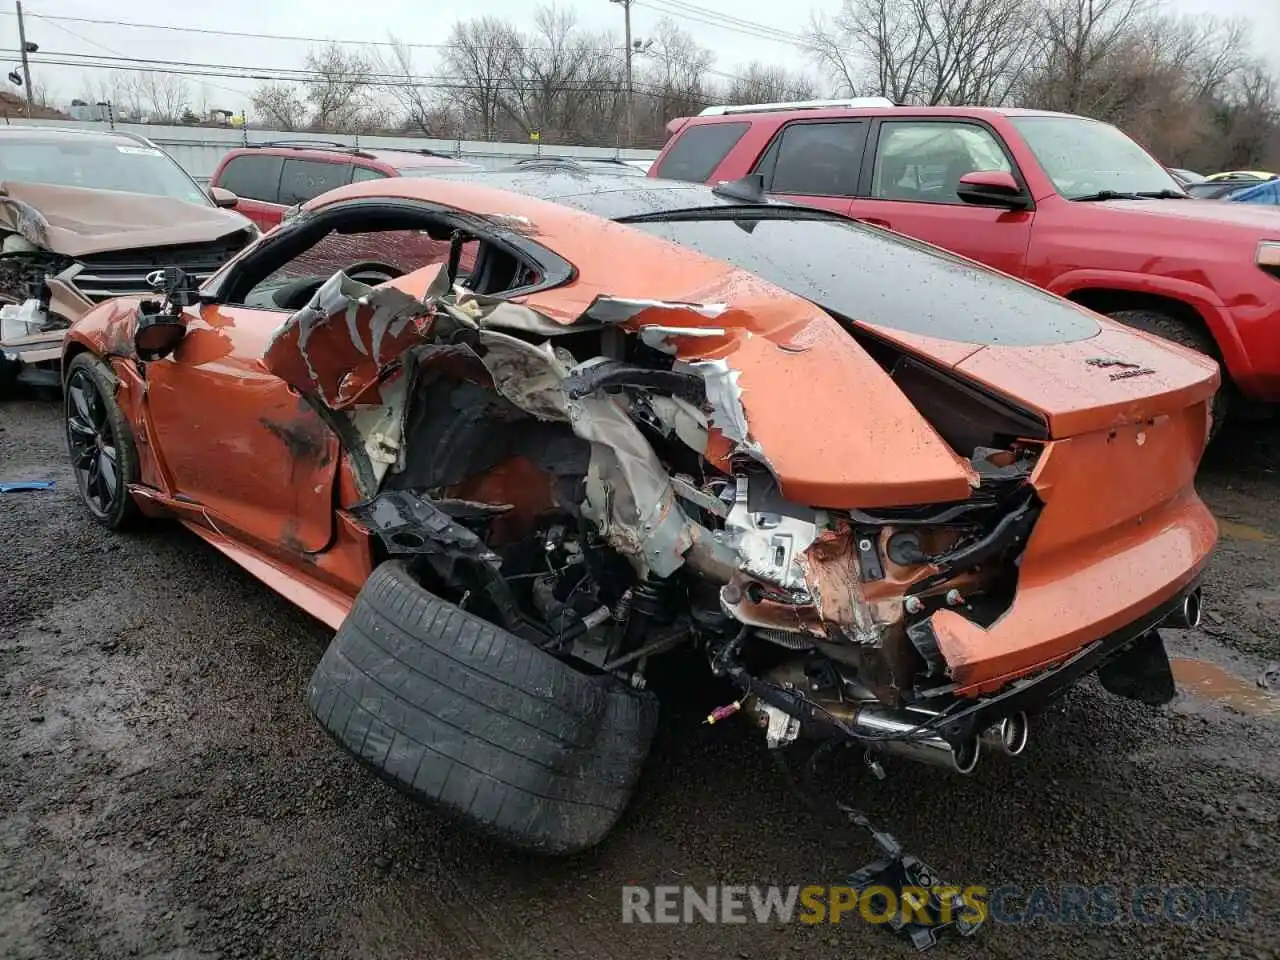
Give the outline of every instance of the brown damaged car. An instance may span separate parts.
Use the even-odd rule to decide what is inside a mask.
[[[372,772],[473,827],[525,849],[560,854],[597,844],[623,812],[648,754],[658,706],[645,672],[674,650],[697,654],[738,692],[713,717],[750,716],[773,749],[813,738],[869,751],[971,773],[986,753],[1019,754],[1028,743],[1028,716],[1092,672],[1113,692],[1158,705],[1174,695],[1159,628],[1198,620],[1200,574],[1216,542],[1216,523],[1193,489],[1219,375],[1214,362],[963,259],[837,215],[765,200],[751,182],[710,187],[578,171],[542,169],[367,182],[324,194],[202,284],[172,270],[156,298],[114,300],[90,311],[69,331],[64,356],[68,448],[88,513],[114,529],[142,516],[171,517],[337,632],[306,692],[318,721]],[[380,269],[307,273],[327,245],[386,238]],[[393,265],[405,232],[442,242],[440,261]]]
[[[15,381],[57,386],[62,339],[67,328],[95,305],[111,297],[147,294],[147,277],[158,269],[177,265],[193,276],[206,279],[260,233],[250,221],[229,209],[238,200],[232,192],[214,188],[207,195],[175,161],[145,138],[122,132],[78,131],[36,127],[0,127],[0,391]]]

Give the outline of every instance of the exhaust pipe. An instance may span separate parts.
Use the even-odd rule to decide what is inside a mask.
[[[1202,596],[1200,587],[1196,587],[1184,594],[1178,606],[1172,611],[1161,625],[1176,629],[1195,629],[1200,625],[1202,617]]]
[[[979,738],[982,744],[1010,756],[1017,756],[1025,750],[1029,740],[1029,722],[1025,712],[1019,712],[1005,718],[982,733]]]
[[[978,737],[972,737],[962,742],[956,750],[946,741],[939,737],[880,740],[886,736],[898,736],[911,737],[931,714],[921,710],[896,711],[870,706],[856,710],[852,725],[855,733],[870,736],[867,746],[885,753],[945,768],[957,773],[967,775],[975,769],[979,758],[980,746]]]

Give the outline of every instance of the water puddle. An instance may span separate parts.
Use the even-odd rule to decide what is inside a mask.
[[[1173,658],[1171,662],[1173,675],[1181,691],[1195,698],[1215,700],[1242,712],[1256,715],[1280,717],[1280,697],[1257,686],[1256,682],[1235,677],[1213,663],[1194,659]]]
[[[1268,544],[1276,542],[1276,537],[1264,531],[1239,522],[1218,518],[1219,532],[1223,537],[1251,542]]]

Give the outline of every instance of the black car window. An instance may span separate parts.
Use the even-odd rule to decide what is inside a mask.
[[[720,163],[746,132],[750,125],[745,122],[731,123],[712,123],[688,125],[678,134],[677,138],[659,165],[655,175],[661,178],[699,182],[705,182],[714,172]]]
[[[854,196],[868,128],[867,122],[837,122],[797,122],[788,125],[770,147],[756,170],[764,175],[766,189],[774,193],[817,196]]]
[[[279,187],[283,158],[269,155],[241,155],[231,159],[220,174],[216,185],[231,191],[239,197],[265,202],[276,203],[279,197]]]
[[[913,334],[983,345],[1021,346],[1072,342],[1095,336],[1100,328],[1089,312],[1039,289],[910,238],[885,233],[848,221],[800,219],[751,219],[747,211],[733,221],[720,209],[708,213],[716,219],[636,222],[633,227],[739,267],[841,316]]]
[[[379,170],[372,168],[357,166],[353,168],[351,182],[355,183],[385,178],[387,174]]]
[[[331,163],[322,161],[285,159],[280,185],[280,202],[287,204],[304,203],[328,191],[347,184],[351,176],[351,165],[347,163]]]

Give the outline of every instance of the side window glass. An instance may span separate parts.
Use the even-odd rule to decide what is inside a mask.
[[[748,130],[750,124],[743,122],[731,123],[708,123],[687,125],[680,133],[656,172],[657,177],[694,182],[706,182],[726,156]]]
[[[881,124],[870,195],[875,198],[924,202],[963,204],[956,192],[961,177],[968,173],[980,171],[1012,172],[1011,165],[994,136],[983,127],[968,123],[891,121]]]
[[[385,178],[387,175],[381,171],[372,168],[356,166],[353,171],[351,182],[355,183],[360,182]]]
[[[792,123],[783,130],[769,189],[774,193],[818,196],[854,196],[866,137],[867,123],[844,121],[827,123],[807,122]]]
[[[348,183],[351,175],[351,165],[344,163],[329,163],[320,161],[285,159],[280,186],[280,203],[291,204],[307,202],[319,195]]]
[[[241,198],[273,203],[278,202],[278,191],[283,159],[277,156],[263,155],[240,155],[229,161],[221,174],[217,185],[231,191]]]

